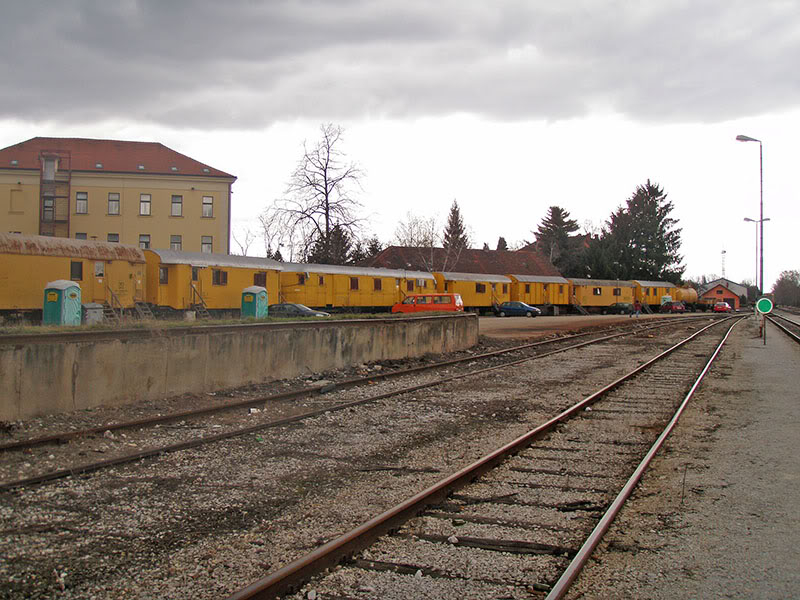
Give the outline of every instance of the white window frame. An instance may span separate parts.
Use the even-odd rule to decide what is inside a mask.
[[[140,201],[139,216],[151,216],[152,204],[152,198],[151,194],[147,193],[140,193]]]
[[[171,195],[171,205],[170,216],[175,217],[182,217],[183,196],[179,195]],[[177,206],[177,211],[175,210]]]
[[[202,218],[213,218],[213,196],[202,196]]]

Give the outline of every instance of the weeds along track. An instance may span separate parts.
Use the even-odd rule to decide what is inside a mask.
[[[239,436],[254,434],[302,420],[434,386],[481,373],[485,370],[509,368],[539,358],[572,351],[592,345],[607,344],[618,338],[633,335],[657,335],[662,331],[684,326],[687,320],[675,319],[665,323],[642,325],[635,324],[606,330],[577,334],[520,345],[515,347],[388,372],[373,373],[368,376],[297,389],[266,396],[229,402],[171,414],[159,415],[118,423],[105,423],[82,429],[48,432],[33,438],[8,441],[0,444],[0,491],[105,469],[170,452],[185,450]],[[601,364],[613,359],[613,352],[607,356],[599,349],[596,359]],[[694,319],[687,321],[695,326],[708,321]]]
[[[675,425],[677,409],[684,405],[731,329],[724,326],[709,326],[584,399],[543,424],[462,469],[231,596],[231,600],[270,598],[296,592],[292,598],[352,598],[364,596],[379,598],[505,598],[562,597],[554,588],[621,489],[632,487],[631,476],[654,452],[654,443],[663,441],[665,427]]]

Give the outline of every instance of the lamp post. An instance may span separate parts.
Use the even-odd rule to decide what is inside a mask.
[[[755,285],[759,290],[761,289],[758,284],[759,278],[759,225],[763,228],[763,222],[771,220],[769,218],[759,219],[744,218],[744,221],[754,223],[756,224],[755,234],[756,232],[756,266],[755,281]],[[761,286],[763,288],[763,281]]]
[[[763,216],[763,146],[760,140],[744,135],[737,135],[736,140],[743,142],[758,142],[759,146],[760,176],[760,207],[759,218],[757,222],[760,232],[760,242],[758,243],[759,257],[759,281],[756,282],[759,289],[759,296],[763,295],[763,223],[765,220]]]

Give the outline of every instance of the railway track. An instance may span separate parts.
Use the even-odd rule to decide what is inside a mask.
[[[386,511],[230,596],[230,600],[275,598],[298,590],[297,598],[518,598],[545,597],[551,600],[561,598],[674,425],[733,328],[711,325],[696,333],[516,439]],[[329,568],[332,572],[306,583]]]
[[[353,378],[326,385],[300,389],[187,411],[118,423],[109,423],[78,430],[53,432],[33,438],[0,443],[0,452],[6,455],[0,466],[0,492],[109,468],[167,453],[190,449],[236,437],[248,435],[395,396],[446,383],[465,377],[479,375],[487,370],[508,368],[525,362],[636,334],[645,334],[664,328],[699,321],[689,318],[648,325],[629,325],[622,328],[577,334],[525,344],[506,349],[389,372],[373,373],[366,377]],[[428,381],[409,386],[401,380],[414,375],[428,376]],[[51,445],[38,461],[32,455],[32,448]],[[94,461],[80,460],[93,454],[101,454],[104,458]],[[365,397],[358,390],[370,388],[370,394]],[[54,467],[74,460],[66,467]]]
[[[796,342],[800,343],[800,317],[794,316],[791,318],[779,313],[767,315],[767,320],[784,333]]]

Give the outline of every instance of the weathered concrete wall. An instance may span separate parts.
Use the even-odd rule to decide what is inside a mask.
[[[0,336],[0,420],[14,420],[45,414],[148,400],[184,393],[198,393],[246,384],[286,378],[378,360],[406,358],[467,348],[478,342],[478,321],[476,315],[461,314],[403,319],[393,318],[382,319],[195,327],[188,329],[104,331],[17,336]]]

